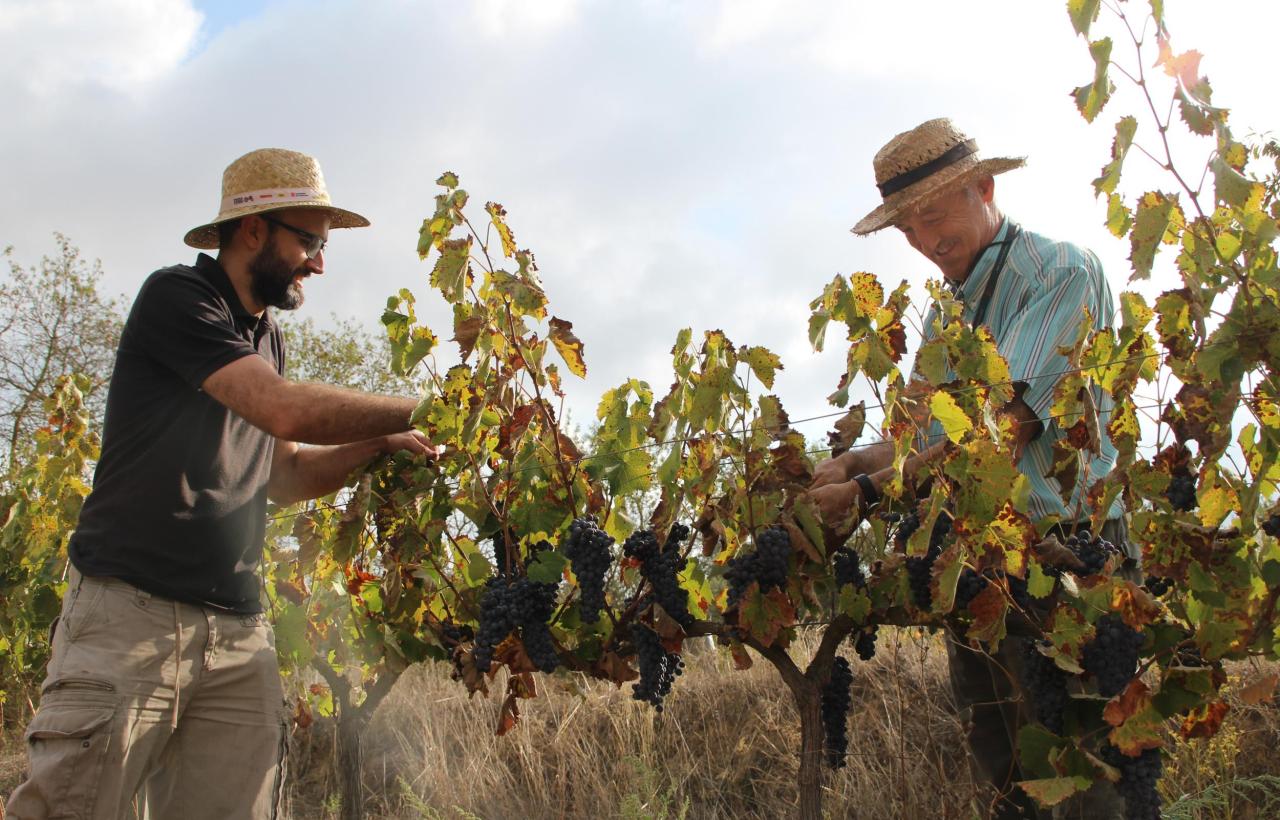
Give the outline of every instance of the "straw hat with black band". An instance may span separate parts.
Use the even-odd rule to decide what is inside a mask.
[[[283,149],[269,148],[252,151],[238,158],[227,167],[223,175],[221,204],[217,216],[210,222],[189,231],[184,238],[186,245],[201,249],[216,249],[218,245],[218,225],[250,215],[289,208],[322,208],[332,215],[330,228],[351,228],[369,226],[369,220],[359,214],[332,206],[318,161],[304,153]]]
[[[980,159],[977,143],[955,127],[948,118],[941,118],[928,121],[891,139],[876,155],[873,162],[875,177],[883,202],[851,229],[855,234],[866,235],[895,224],[897,220],[936,196],[974,179],[997,174],[1025,165],[1025,157]]]

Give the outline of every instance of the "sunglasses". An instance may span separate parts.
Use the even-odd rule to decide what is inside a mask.
[[[294,233],[302,240],[305,253],[308,259],[313,259],[324,250],[327,244],[327,239],[323,237],[264,214],[259,214],[260,218],[269,223],[288,230]]]

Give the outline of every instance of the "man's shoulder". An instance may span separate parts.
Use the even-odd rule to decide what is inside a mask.
[[[177,264],[162,268],[150,273],[140,286],[137,299],[139,303],[154,303],[158,306],[179,307],[183,305],[199,303],[217,303],[222,301],[217,287],[196,267],[184,264]]]
[[[1103,274],[1101,262],[1093,251],[1079,244],[1024,229],[1021,233],[1018,251],[1021,263],[1014,267],[1025,276],[1041,283],[1065,273],[1086,272],[1099,276]]]

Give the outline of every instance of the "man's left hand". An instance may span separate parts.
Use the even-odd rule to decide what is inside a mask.
[[[407,451],[415,455],[426,455],[431,458],[438,458],[444,451],[443,445],[433,445],[421,431],[411,430],[406,432],[389,435],[384,438],[382,449],[384,453],[393,454],[402,451]]]
[[[860,511],[861,489],[855,481],[829,484],[809,490],[809,495],[817,504],[823,519],[828,526],[837,527],[852,515],[856,521]]]

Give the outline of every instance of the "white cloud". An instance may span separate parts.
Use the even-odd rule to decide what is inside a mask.
[[[18,86],[33,97],[46,98],[59,94],[68,87],[87,83],[100,85],[112,90],[130,92],[172,70],[189,54],[204,16],[192,7],[190,0],[1,0],[0,5],[0,75],[14,78]]]
[[[917,285],[934,272],[895,235],[853,238],[847,228],[876,203],[870,157],[894,133],[932,116],[951,115],[991,153],[1029,154],[1029,167],[1000,178],[1000,201],[1029,228],[1092,246],[1121,286],[1129,249],[1106,233],[1090,185],[1110,150],[1111,127],[1083,123],[1066,94],[1093,73],[1084,43],[1072,34],[1062,4],[1003,0],[972,4],[926,0],[904,5],[839,2],[516,2],[276,2],[188,55],[200,21],[188,3],[152,1],[79,4],[0,1],[0,100],[22,98],[0,137],[0,239],[31,261],[49,249],[49,232],[60,229],[105,265],[110,290],[131,295],[151,269],[193,257],[180,236],[215,213],[222,167],[245,151],[272,144],[318,155],[336,202],[371,216],[373,227],[334,236],[326,276],[311,287],[304,313],[322,318],[331,311],[374,324],[387,295],[404,286],[416,290],[422,314],[447,338],[448,315],[432,296],[413,248],[441,170],[456,170],[478,204],[496,198],[509,209],[519,244],[535,249],[556,314],[572,321],[585,343],[591,380],[570,386],[575,419],[591,418],[599,392],[634,374],[662,389],[670,382],[667,353],[678,327],[721,328],[738,344],[765,344],[785,357],[777,388],[794,418],[820,414],[843,364],[844,346],[834,330],[822,357],[807,353],[806,305],[837,272],[872,270],[891,286],[904,277]],[[1206,70],[1217,71],[1224,26],[1195,17],[1178,46],[1204,48]],[[1224,99],[1274,100],[1266,85],[1226,71],[1212,76]],[[1171,26],[1190,0],[1169,0]],[[1263,24],[1229,36],[1266,38]],[[1142,159],[1133,153],[1129,164],[1136,182]],[[35,4],[63,14],[33,15]]]
[[[472,10],[481,32],[490,37],[541,35],[567,25],[575,18],[581,4],[578,0],[539,0],[532,2],[525,0],[473,0]]]

